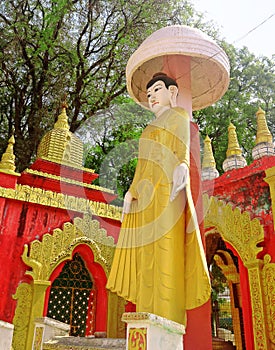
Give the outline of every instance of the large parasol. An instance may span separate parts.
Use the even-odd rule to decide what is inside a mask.
[[[169,75],[177,81],[180,87],[179,94],[184,94],[184,89],[190,90],[189,97],[192,110],[198,110],[213,104],[223,96],[227,89],[229,84],[229,60],[223,49],[216,44],[212,38],[197,29],[182,25],[175,25],[162,28],[150,35],[139,47],[130,58],[126,68],[127,88],[130,95],[135,101],[146,107],[146,84],[152,77],[154,73],[162,71]]]

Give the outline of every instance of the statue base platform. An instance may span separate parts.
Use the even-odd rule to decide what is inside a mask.
[[[127,327],[126,350],[140,349],[149,350],[183,350],[183,336],[185,333],[185,327],[182,325],[151,313],[143,312],[130,312],[122,314],[122,321],[127,322]]]
[[[0,349],[3,350],[9,350],[11,349],[12,341],[14,326],[11,324],[0,320]]]

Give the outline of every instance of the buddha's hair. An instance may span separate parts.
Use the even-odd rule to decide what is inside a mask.
[[[159,73],[155,73],[152,78],[147,84],[146,86],[146,90],[152,86],[155,82],[160,81],[164,82],[164,83],[166,87],[167,88],[172,85],[178,87],[177,83],[176,82],[173,78],[170,77],[166,74],[162,72],[157,72]]]

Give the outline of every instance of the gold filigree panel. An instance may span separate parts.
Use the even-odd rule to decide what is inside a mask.
[[[13,199],[42,205],[52,207],[75,211],[82,213],[91,213],[96,216],[109,218],[120,221],[121,217],[121,208],[116,206],[100,202],[91,201],[84,198],[66,195],[48,190],[44,190],[40,188],[31,187],[27,185],[22,185],[18,184],[15,189],[6,188],[0,187],[0,197]]]
[[[42,280],[47,281],[54,270],[62,261],[72,258],[72,254],[75,247],[81,244],[85,244],[89,246],[93,252],[95,261],[99,263],[103,268],[107,276],[109,275],[115,247],[113,238],[107,235],[106,230],[101,228],[99,223],[97,220],[93,220],[90,215],[84,215],[83,219],[79,218],[75,218],[73,224],[68,222],[63,225],[63,230],[59,229],[53,230],[53,234],[45,234],[42,239],[42,241],[34,240],[30,245],[30,250],[27,244],[24,247],[22,258],[25,264],[33,269],[25,272],[35,280]]]
[[[244,264],[246,264],[256,259],[257,255],[263,249],[260,247],[256,245],[264,240],[264,230],[258,219],[251,220],[249,213],[245,212],[242,213],[239,208],[233,209],[231,205],[219,200],[214,197],[209,198],[206,194],[203,196],[204,206],[204,225],[206,228],[214,226],[222,236],[224,240],[232,245],[239,255]]]
[[[236,267],[231,256],[228,252],[224,251],[217,251],[215,256],[214,257],[215,260],[217,264],[222,270],[223,273],[227,280],[233,283],[239,283],[239,275],[237,271]],[[226,264],[224,261],[220,255],[220,254],[224,256],[226,259]]]
[[[266,254],[264,258],[264,264],[262,272],[263,287],[266,307],[267,321],[267,326],[270,340],[272,343],[272,349],[275,349],[275,263],[271,263],[271,255]]]
[[[14,350],[26,350],[26,345],[28,334],[30,320],[31,308],[33,296],[33,290],[31,285],[26,283],[21,283],[18,287],[14,296],[13,297],[17,302],[17,306],[15,312],[14,319],[13,317],[14,331],[12,345]]]
[[[131,328],[129,329],[128,342],[128,350],[146,350],[147,348],[147,328]]]

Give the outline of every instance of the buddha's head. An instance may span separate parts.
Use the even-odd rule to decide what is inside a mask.
[[[165,73],[159,72],[161,73],[155,73],[153,77],[148,83],[146,87],[147,91],[147,95],[149,107],[154,114],[158,116],[168,109],[176,106],[176,100],[178,92],[178,86],[175,80],[169,77]]]

